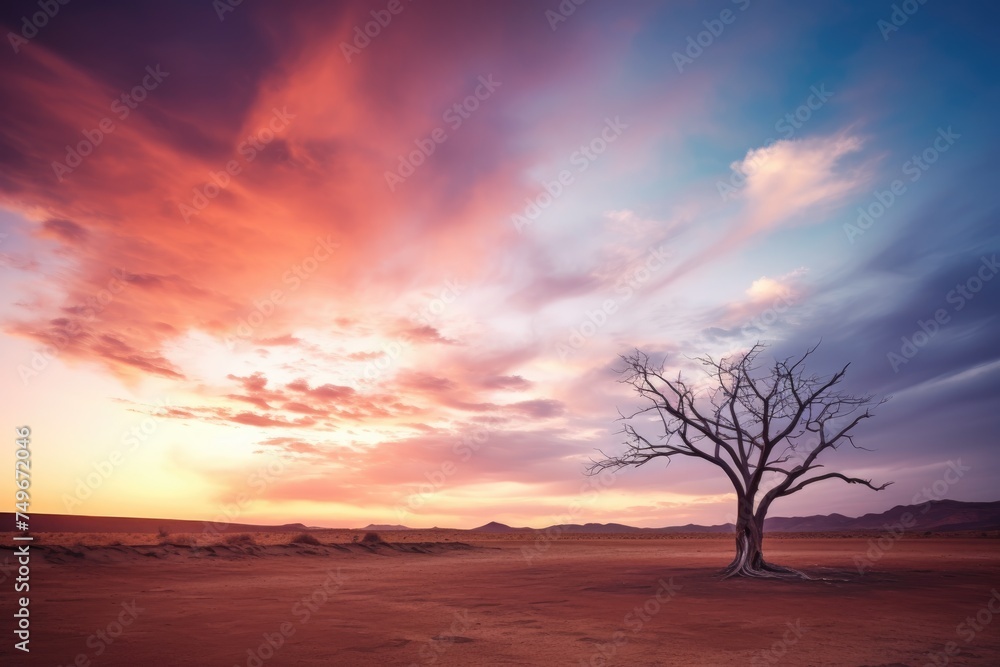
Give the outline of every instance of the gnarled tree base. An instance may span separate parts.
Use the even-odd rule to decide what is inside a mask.
[[[812,578],[797,570],[769,563],[764,560],[759,545],[755,545],[755,540],[744,532],[737,540],[737,554],[733,561],[722,573],[724,579],[734,577],[781,579],[803,579],[808,580]]]
[[[748,562],[742,562],[738,559],[729,565],[723,572],[723,579],[734,577],[759,578],[782,579],[808,580],[813,579],[804,573],[794,569],[769,563],[761,560],[755,565]]]

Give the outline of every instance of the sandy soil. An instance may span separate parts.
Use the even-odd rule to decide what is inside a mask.
[[[2,665],[207,665],[257,667],[264,665],[911,665],[1000,665],[1000,614],[989,609],[1000,610],[1000,540],[983,538],[903,538],[875,556],[862,576],[854,563],[869,550],[868,538],[767,538],[768,558],[836,581],[790,582],[719,580],[717,573],[732,555],[728,536],[637,539],[567,536],[547,544],[511,535],[488,536],[448,532],[431,545],[410,534],[405,545],[288,546],[289,536],[254,535],[254,542],[191,550],[190,546],[159,546],[155,535],[95,536],[42,535],[31,562],[31,655],[13,651],[10,629],[13,600],[9,570],[3,574],[0,615],[7,620],[0,651]],[[351,542],[354,536],[316,534],[323,541]],[[0,549],[0,563],[11,555]]]

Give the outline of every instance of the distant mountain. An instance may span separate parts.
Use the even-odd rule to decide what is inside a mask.
[[[161,528],[171,533],[227,532],[231,531],[248,532],[300,532],[310,529],[301,523],[296,523],[273,526],[190,520],[143,518],[87,516],[47,514],[31,514],[29,520],[30,530],[34,532],[154,533],[158,532]],[[0,516],[0,526],[14,526],[14,514],[4,511]]]
[[[500,523],[492,521],[484,525],[470,530],[474,532],[495,533],[512,533],[517,532],[534,531],[530,528],[516,528]]]
[[[848,517],[841,514],[770,518],[765,521],[765,531],[773,533],[796,532],[883,531],[886,525],[896,524],[906,512],[913,516],[914,523],[908,530],[938,532],[1000,530],[1000,502],[967,502],[943,500],[912,506],[897,506],[885,512],[866,514],[860,517]],[[302,532],[308,530],[333,530],[328,528],[308,527],[300,523],[278,525],[232,524],[190,520],[36,514],[32,514],[29,521],[32,532],[157,533],[161,528],[170,533],[232,532]],[[659,528],[639,528],[617,523],[557,524],[543,530],[566,533],[615,534],[656,533],[664,534],[685,533],[718,533],[733,532],[733,524],[706,526],[692,524]],[[469,531],[483,533],[535,533],[536,529],[515,527],[492,521]],[[372,524],[361,530],[380,531],[415,530],[401,525]],[[0,511],[0,526],[14,526],[14,514]]]
[[[857,517],[848,517],[841,514],[817,515],[802,517],[773,517],[765,520],[765,532],[812,532],[875,531],[884,530],[885,526],[897,523],[905,513],[913,515],[914,524],[909,530],[940,532],[974,530],[1000,530],[1000,502],[967,502],[944,500],[911,506],[898,506],[881,513],[872,513]],[[604,524],[588,523],[584,524],[563,524],[552,526],[544,530],[567,533],[719,533],[732,532],[735,528],[733,524],[706,526],[693,524],[659,528],[638,528],[615,523]],[[514,532],[518,530],[493,522],[476,530],[484,532]],[[486,529],[491,526],[497,526],[503,529]]]
[[[915,524],[911,529],[936,532],[971,530],[1000,530],[1000,502],[965,502],[949,500],[942,500],[918,505],[897,506],[885,512],[867,514],[857,518],[851,518],[838,514],[793,518],[774,518],[765,521],[765,530],[780,532],[832,531],[847,530],[883,530],[885,525],[899,522],[902,515],[908,513],[913,516]]]
[[[790,518],[780,517],[765,519],[765,530],[777,532],[814,532],[846,530],[852,529],[852,524],[860,519],[835,513],[828,515],[816,515],[805,517],[794,517]]]
[[[681,526],[668,527],[653,529],[648,529],[654,532],[667,534],[678,533],[720,533],[733,532],[735,528],[734,524],[729,523],[717,525],[709,526],[704,526],[693,524],[688,524]]]
[[[587,523],[585,524],[561,524],[545,530],[557,529],[561,532],[590,533],[635,533],[656,530],[654,529],[638,528],[616,523],[599,524],[601,523]]]
[[[641,528],[615,523],[602,524],[598,523],[589,523],[585,524],[557,524],[541,530],[548,531],[557,531],[561,533],[617,534],[653,533],[658,534],[691,533],[713,533],[732,532],[734,528],[733,524],[725,524],[713,526],[705,526],[690,524],[679,526],[656,528]]]

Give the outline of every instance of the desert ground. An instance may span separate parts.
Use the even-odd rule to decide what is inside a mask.
[[[769,536],[764,544],[769,560],[801,569],[815,577],[812,581],[719,580],[718,572],[732,556],[731,535],[626,536],[559,535],[540,540],[529,534],[486,535],[460,531],[414,531],[381,534],[384,543],[365,544],[349,530],[312,532],[320,544],[289,544],[290,534],[260,534],[222,539],[210,546],[193,545],[197,536],[133,534],[41,534],[31,551],[31,654],[14,651],[9,628],[0,649],[0,665],[242,666],[319,665],[835,665],[848,666],[999,665],[1000,652],[1000,542],[995,533],[944,537],[904,536],[871,549],[878,535]],[[13,606],[11,549],[1,549],[3,616],[9,625]],[[867,558],[859,575],[857,558]]]

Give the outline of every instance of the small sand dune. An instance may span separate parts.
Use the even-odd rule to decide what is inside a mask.
[[[40,557],[46,562],[54,564],[65,564],[77,562],[120,563],[146,559],[188,560],[193,559],[236,559],[299,556],[334,557],[349,555],[397,556],[409,554],[436,554],[483,549],[465,543],[455,542],[437,543],[433,542],[404,544],[380,542],[376,543],[320,544],[222,544],[194,545],[181,542],[175,543],[166,540],[163,544],[149,545],[77,545],[38,544],[31,547],[32,557]],[[4,550],[11,551],[14,547],[0,545],[0,562]]]

